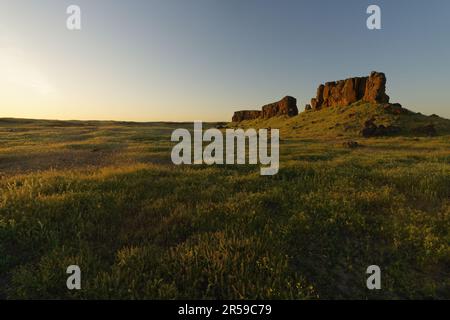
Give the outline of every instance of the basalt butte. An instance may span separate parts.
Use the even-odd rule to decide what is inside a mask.
[[[318,110],[324,108],[331,107],[346,106],[358,101],[362,101],[372,103],[389,103],[389,97],[386,93],[386,77],[384,73],[373,71],[368,77],[355,77],[337,81],[323,83],[318,87],[316,97],[311,100],[311,104],[306,105],[305,110]],[[298,115],[297,100],[291,96],[286,96],[279,101],[264,106],[259,110],[248,110],[236,111],[232,118],[232,122],[240,122],[246,120],[251,120],[261,118],[265,119],[277,116],[286,116],[290,117]]]

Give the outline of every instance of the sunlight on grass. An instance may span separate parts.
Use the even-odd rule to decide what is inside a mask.
[[[271,177],[260,177],[258,166],[173,166],[170,161],[170,133],[177,125],[148,124],[136,125],[102,123],[65,127],[47,123],[2,124],[3,132],[0,156],[0,297],[17,298],[141,298],[273,299],[354,298],[448,298],[450,251],[450,140],[448,136],[429,138],[398,137],[361,140],[362,148],[350,149],[333,140],[310,139],[292,136],[282,139],[280,173]],[[383,271],[383,291],[371,292],[365,288],[366,267],[372,264],[380,265]],[[72,264],[79,264],[83,273],[83,290],[75,292],[67,291],[65,269]]]

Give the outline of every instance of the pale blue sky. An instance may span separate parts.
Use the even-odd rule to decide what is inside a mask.
[[[69,0],[0,0],[0,110],[0,117],[77,119],[152,120],[230,120],[233,111],[243,108],[256,108],[289,94],[297,98],[300,109],[314,96],[317,86],[323,82],[368,74],[373,70],[386,72],[388,92],[393,102],[399,102],[406,107],[427,114],[435,113],[450,118],[449,98],[450,70],[450,0],[396,0],[386,1],[346,0],[282,1],[254,0]],[[80,5],[82,12],[82,30],[74,32],[66,29],[66,7],[71,4]],[[382,30],[371,31],[366,28],[366,9],[369,4],[378,4],[382,10]]]

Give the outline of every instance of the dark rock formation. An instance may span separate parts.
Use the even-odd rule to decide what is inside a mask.
[[[309,104],[306,104],[305,107],[305,111],[310,111],[312,108],[313,107]]]
[[[373,103],[389,103],[389,97],[385,94],[386,84],[386,78],[384,74],[373,71],[369,77],[357,77],[335,82],[328,82],[319,86],[316,97],[311,100],[311,104],[312,108],[317,109],[328,107],[341,106],[349,105],[360,100]]]
[[[365,93],[362,101],[377,103],[389,103],[389,96],[385,94],[386,88],[386,78],[384,73],[380,73],[373,71],[370,75],[366,83]]]
[[[266,105],[262,107],[262,118],[269,118],[277,116],[284,115],[292,117],[293,116],[298,115],[298,111],[295,97],[287,96],[277,102]]]
[[[393,135],[398,133],[402,130],[398,127],[394,126],[387,126],[381,125],[377,126],[374,122],[374,118],[366,121],[362,130],[361,131],[361,135],[364,137],[369,137],[384,136]]]
[[[239,111],[235,112],[232,118],[232,121],[235,122],[240,122],[246,120],[252,120],[260,117],[262,113],[261,111],[257,110],[245,110],[243,111]]]
[[[254,110],[249,110],[239,111],[235,112],[232,118],[232,122],[239,122],[245,120],[251,120],[259,118],[268,118],[285,115],[290,117],[298,115],[298,111],[295,97],[287,96],[277,102],[266,105],[262,107],[262,111]]]
[[[343,146],[349,148],[353,149],[354,148],[360,147],[361,146],[358,142],[354,141],[345,141],[344,143],[343,141]]]
[[[383,106],[384,110],[389,113],[392,114],[396,115],[405,114],[410,114],[412,113],[408,110],[402,107],[399,103],[396,103],[392,104],[388,103],[384,105]]]
[[[437,132],[433,124],[428,124],[428,125],[417,127],[412,129],[412,133],[415,134],[422,135],[433,136],[437,135]]]

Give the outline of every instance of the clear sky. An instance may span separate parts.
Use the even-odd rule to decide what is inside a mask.
[[[317,86],[323,82],[368,74],[373,70],[385,72],[388,80],[387,87],[391,100],[413,110],[428,114],[434,113],[450,118],[450,0],[370,0],[304,0],[129,0],[0,0],[0,117],[48,118],[53,119],[101,119],[151,121],[229,120],[234,110],[256,108],[287,95],[296,96],[300,110],[315,94]],[[382,30],[371,31],[366,28],[366,9],[370,3],[380,5],[382,12]],[[82,31],[69,31],[66,27],[66,8],[72,4],[80,5],[82,12]]]

